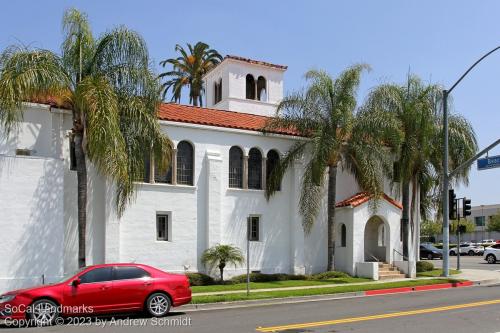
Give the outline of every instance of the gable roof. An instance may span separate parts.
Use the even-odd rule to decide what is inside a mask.
[[[372,199],[372,196],[367,192],[360,192],[344,200],[337,203],[336,206],[337,208],[344,207],[351,207],[353,208],[358,206]],[[404,208],[403,207],[401,203],[390,197],[388,195],[384,193],[383,195],[383,199],[384,199],[391,204],[400,209]]]
[[[207,108],[184,105],[173,103],[164,103],[160,105],[158,112],[158,118],[162,120],[211,126],[254,131],[261,131],[270,117],[245,113]],[[270,131],[270,133],[295,136],[300,136],[298,132],[292,129],[283,128]]]

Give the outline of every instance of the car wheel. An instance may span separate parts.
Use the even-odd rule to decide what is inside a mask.
[[[493,264],[496,263],[496,258],[493,254],[489,254],[486,258],[486,259],[489,264]]]
[[[428,260],[432,260],[433,258],[433,256],[430,252],[427,257]]]
[[[456,256],[455,251],[450,251],[449,255],[450,253],[450,256],[455,256],[455,254]]]
[[[166,294],[160,293],[154,293],[147,298],[146,305],[146,309],[149,314],[155,317],[161,317],[166,315],[170,310],[171,303],[169,298]]]
[[[36,301],[31,304],[27,311],[29,319],[31,319],[33,326],[50,326],[54,325],[59,315],[58,305],[54,302],[48,299],[41,299]]]
[[[469,250],[468,255],[470,256],[474,256],[475,254],[473,250]]]

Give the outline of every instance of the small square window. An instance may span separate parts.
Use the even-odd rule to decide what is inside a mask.
[[[171,239],[171,221],[170,214],[164,213],[157,213],[156,218],[156,237],[157,241],[170,241]]]
[[[260,216],[250,216],[249,227],[249,240],[252,241],[260,241]]]

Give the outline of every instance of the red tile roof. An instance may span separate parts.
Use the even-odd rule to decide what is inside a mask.
[[[267,121],[272,118],[269,117],[245,113],[192,106],[173,103],[161,103],[157,114],[159,119],[168,121],[229,128],[261,132]],[[49,105],[53,107],[68,109],[72,107],[69,103],[57,98],[47,97],[41,98],[33,98],[30,102]],[[298,132],[292,129],[285,129],[277,129],[268,131],[269,133],[296,136],[300,136]]]
[[[237,129],[255,131],[261,131],[270,117],[238,112],[199,107],[184,105],[173,103],[163,103],[158,110],[158,118],[161,120],[196,124]],[[278,134],[298,136],[298,133],[292,129],[278,129],[269,132]]]
[[[369,193],[365,192],[360,192],[344,200],[337,203],[336,206],[337,208],[344,207],[356,207],[370,200],[372,197]],[[402,209],[403,208],[401,203],[395,200],[384,193],[383,196],[384,199],[396,207],[400,209]]]
[[[286,70],[288,66],[275,64],[270,63],[263,61],[255,60],[238,56],[231,55],[227,55],[226,54],[225,59],[231,59],[245,62],[253,64],[261,65],[265,66],[279,69],[284,70]]]

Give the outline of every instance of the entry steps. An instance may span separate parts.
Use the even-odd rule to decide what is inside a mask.
[[[391,264],[383,263],[379,263],[379,280],[402,279],[401,278],[406,278],[405,274],[401,273],[398,269],[398,268]]]

